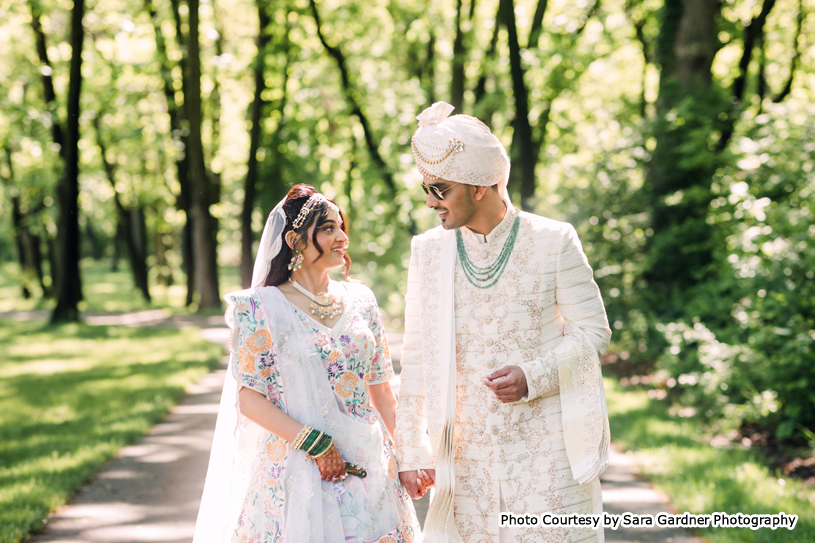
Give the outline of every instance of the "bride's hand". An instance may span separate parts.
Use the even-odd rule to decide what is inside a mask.
[[[345,469],[345,462],[340,453],[336,447],[332,447],[331,452],[325,456],[315,460],[320,471],[321,479],[328,482],[335,482],[343,480],[347,477]]]

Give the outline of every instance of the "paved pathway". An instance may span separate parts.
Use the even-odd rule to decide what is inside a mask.
[[[70,503],[51,516],[44,532],[34,537],[31,541],[65,543],[139,543],[148,542],[187,543],[191,541],[203,486],[225,369],[220,368],[190,388],[188,393],[163,422],[157,425],[135,445],[126,448],[83,487]],[[610,465],[602,478],[604,509],[611,513],[633,512],[655,514],[660,511],[675,512],[666,498],[637,476],[631,457],[613,448],[610,457]],[[86,320],[92,324],[146,325],[176,327],[195,325],[200,327],[205,338],[225,345],[227,334],[221,317],[173,317],[158,310],[124,315],[91,315]],[[642,543],[703,543],[699,539],[680,529],[622,529],[605,531],[608,542]],[[391,334],[391,352],[401,352],[401,335]],[[420,520],[426,513],[428,498],[415,502]],[[33,314],[17,317],[40,318]],[[398,390],[398,376],[393,385]],[[11,318],[1,314],[0,318]]]

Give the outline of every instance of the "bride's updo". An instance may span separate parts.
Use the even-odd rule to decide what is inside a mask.
[[[317,231],[327,218],[329,209],[329,202],[338,208],[341,221],[340,229],[348,236],[347,218],[337,204],[327,199],[316,202],[297,229],[292,228],[294,223],[303,207],[312,195],[317,193],[315,188],[306,184],[299,184],[294,186],[289,190],[283,208],[286,215],[286,226],[281,235],[283,239],[281,250],[272,261],[264,286],[277,286],[287,281],[290,275],[288,265],[295,254],[285,241],[286,234],[293,229],[296,234],[298,243],[305,244],[308,230],[312,224],[316,222],[311,241],[320,254],[319,260],[324,254],[324,249],[317,243]],[[351,262],[350,258],[346,252],[343,256],[345,261],[345,266],[343,274],[347,280]]]

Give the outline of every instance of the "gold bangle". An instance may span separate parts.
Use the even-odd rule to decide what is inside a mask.
[[[331,445],[322,453],[320,455],[309,457],[310,458],[314,460],[320,459],[328,455],[335,447],[333,441],[332,441]]]
[[[292,447],[295,449],[299,449],[305,439],[313,429],[309,426],[311,425],[306,424],[297,435],[292,443]]]
[[[298,448],[299,441],[300,441],[308,425],[304,425],[303,427],[298,433],[292,441],[292,447],[296,449]]]

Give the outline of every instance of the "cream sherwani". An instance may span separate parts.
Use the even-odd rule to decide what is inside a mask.
[[[459,535],[467,543],[494,543],[499,540],[499,496],[503,497],[509,511],[519,514],[599,513],[599,481],[580,485],[574,479],[566,451],[561,409],[558,361],[568,323],[582,330],[591,351],[605,352],[611,333],[599,291],[573,226],[523,212],[510,206],[503,221],[485,238],[462,227],[461,231],[468,257],[477,266],[485,267],[497,260],[517,215],[521,217],[516,242],[504,273],[492,288],[478,289],[469,282],[455,256],[453,327],[455,336],[454,516]],[[441,334],[434,319],[446,297],[440,286],[445,261],[452,265],[450,232],[438,227],[413,239],[408,281],[405,335],[402,359],[400,403],[397,415],[397,453],[401,471],[435,467],[444,425],[444,374],[449,365],[437,343]],[[506,365],[519,365],[527,376],[528,396],[515,404],[502,404],[482,383],[483,377]],[[511,530],[516,542],[596,542],[601,535],[589,529],[544,529]],[[589,395],[602,396],[601,387]]]

